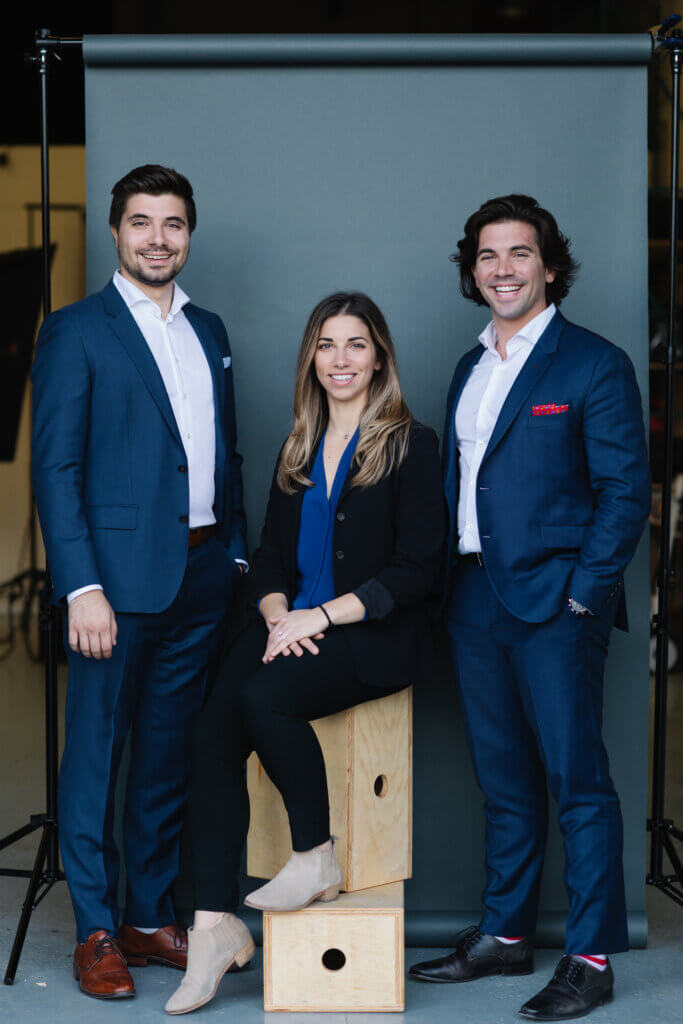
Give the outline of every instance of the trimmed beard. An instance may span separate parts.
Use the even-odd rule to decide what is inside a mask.
[[[163,287],[174,280],[175,277],[179,274],[186,262],[189,254],[189,248],[185,258],[180,267],[170,269],[167,275],[161,278],[148,278],[143,271],[134,266],[129,265],[128,262],[124,261],[119,250],[119,259],[122,267],[137,281],[145,285],[152,287]]]

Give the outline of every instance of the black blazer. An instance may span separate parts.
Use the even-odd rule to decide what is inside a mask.
[[[411,425],[408,450],[402,463],[372,487],[351,486],[357,468],[353,463],[339,497],[334,528],[334,575],[336,596],[353,591],[367,608],[367,620],[338,628],[347,636],[359,680],[370,685],[398,687],[416,682],[425,651],[424,646],[432,637],[425,603],[438,587],[447,524],[437,437],[433,430],[415,422]],[[276,465],[259,549],[254,553],[250,575],[251,595],[255,603],[268,593],[283,592],[291,604],[297,593],[297,548],[304,488],[289,496],[278,488]]]

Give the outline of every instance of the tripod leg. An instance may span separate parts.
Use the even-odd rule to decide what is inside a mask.
[[[670,836],[666,832],[662,832],[662,838],[663,844],[670,861],[678,880],[679,884],[683,885],[683,866]]]
[[[20,919],[4,979],[5,985],[12,985],[13,983],[26,935],[37,892],[43,877],[43,870],[47,854],[49,826],[44,824],[42,836],[38,849],[32,875],[27,890]]]
[[[34,820],[0,840],[0,850],[4,849],[15,842],[39,828],[42,827],[44,819],[42,815],[36,815]]]

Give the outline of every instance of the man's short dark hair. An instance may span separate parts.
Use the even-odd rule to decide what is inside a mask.
[[[459,265],[461,279],[460,286],[462,294],[479,305],[487,304],[478,289],[472,271],[476,261],[480,232],[484,226],[494,223],[510,221],[521,221],[532,225],[535,230],[544,267],[555,271],[555,279],[546,286],[546,300],[558,306],[569,291],[579,269],[579,263],[571,256],[569,239],[561,233],[554,217],[531,197],[523,195],[513,194],[488,200],[467,221],[465,227],[465,237],[458,242],[458,253],[451,258]]]
[[[109,223],[118,231],[127,202],[130,196],[137,194],[159,195],[166,194],[176,195],[184,200],[190,234],[195,229],[197,218],[192,186],[186,177],[173,169],[158,165],[150,164],[137,167],[130,171],[113,186]]]

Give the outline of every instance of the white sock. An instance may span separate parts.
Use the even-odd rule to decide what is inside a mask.
[[[499,936],[494,936],[496,939],[504,944],[515,944],[522,940],[525,937],[513,937],[511,938]]]
[[[595,969],[601,972],[605,971],[608,963],[607,955],[603,954],[576,954],[577,957],[583,960]]]
[[[135,930],[144,934],[152,934],[159,930],[158,928],[146,928],[135,926],[131,926]]]

